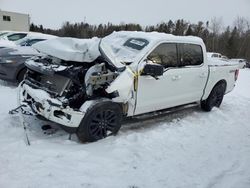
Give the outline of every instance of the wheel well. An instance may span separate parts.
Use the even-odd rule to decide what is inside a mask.
[[[225,90],[226,92],[227,84],[226,80],[223,79],[223,80],[218,81],[213,88],[218,85],[225,85]]]
[[[18,79],[19,75],[28,68],[25,67],[21,69],[17,72],[16,79]]]
[[[117,103],[121,108],[124,116],[126,116],[128,112],[128,107],[129,109],[128,103],[122,104],[124,103]]]
[[[209,93],[209,94],[204,100],[204,98],[200,100],[202,101],[207,99],[211,93],[214,88],[218,85],[222,84],[225,85],[225,90],[226,92],[227,84],[226,80],[223,79],[223,80],[218,81],[213,87]]]

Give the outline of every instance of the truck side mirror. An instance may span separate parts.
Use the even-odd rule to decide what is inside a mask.
[[[143,70],[142,75],[149,75],[155,77],[162,76],[164,71],[164,67],[162,65],[158,64],[146,64]]]

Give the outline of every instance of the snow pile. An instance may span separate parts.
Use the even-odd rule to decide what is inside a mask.
[[[19,125],[17,116],[9,116],[6,111],[16,106],[16,88],[10,87],[5,83],[0,84],[0,98],[0,119],[1,123],[0,130],[0,187],[17,188],[34,187],[38,188],[49,187],[78,187],[95,188],[99,187],[106,188],[128,188],[163,187],[170,188],[174,187],[195,188],[250,188],[250,126],[249,122],[250,118],[250,70],[241,70],[237,86],[233,92],[225,96],[224,101],[220,109],[215,109],[209,113],[202,112],[198,107],[194,107],[142,122],[124,125],[117,137],[110,137],[95,143],[87,144],[79,144],[75,138],[70,141],[67,134],[60,130],[52,135],[44,135],[40,128],[41,122],[29,118],[31,127],[28,132],[31,142],[31,147],[26,146],[23,140],[23,128]]]

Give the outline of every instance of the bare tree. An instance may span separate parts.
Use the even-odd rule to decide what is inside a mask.
[[[236,26],[241,36],[244,32],[245,32],[250,29],[250,24],[249,20],[248,20],[244,17],[242,17],[238,16],[235,20],[233,24],[235,28]]]
[[[220,34],[222,30],[223,26],[223,21],[222,17],[218,18],[217,17],[213,17],[210,22],[210,26],[209,27],[212,32],[216,35]]]
[[[210,26],[209,24],[208,27],[210,30],[211,32],[212,30],[212,50],[214,51],[218,51],[218,37],[222,30],[223,26],[223,21],[222,17],[218,18],[217,17],[213,17],[210,22]]]

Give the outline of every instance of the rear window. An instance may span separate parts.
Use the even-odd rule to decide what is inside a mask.
[[[126,46],[137,50],[141,50],[149,44],[149,43],[146,39],[138,38],[132,38],[128,40],[124,43],[124,46]]]
[[[181,60],[183,66],[190,66],[201,65],[203,62],[203,54],[202,47],[198,45],[194,44],[183,44],[183,50]]]

